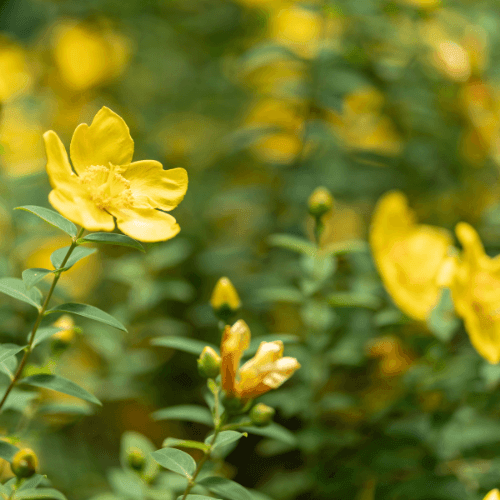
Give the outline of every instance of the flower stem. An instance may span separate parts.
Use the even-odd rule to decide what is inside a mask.
[[[33,349],[33,344],[37,330],[44,316],[50,300],[61,275],[65,265],[74,250],[77,246],[77,241],[83,234],[84,228],[81,229],[76,237],[74,237],[66,255],[63,260],[60,267],[61,270],[56,271],[49,291],[39,311],[38,316],[35,322],[26,348],[25,348],[23,357],[0,403],[0,413],[10,393],[21,376],[24,368]]]

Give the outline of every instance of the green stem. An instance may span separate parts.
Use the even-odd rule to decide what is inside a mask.
[[[42,320],[56,286],[63,271],[65,265],[74,250],[78,245],[77,240],[82,236],[85,229],[82,227],[77,236],[73,238],[72,243],[69,248],[68,251],[61,264],[60,269],[55,271],[52,283],[48,293],[40,309],[29,339],[28,345],[25,349],[23,357],[0,403],[0,413],[10,393],[21,376],[24,368],[33,349],[33,344],[37,330]]]

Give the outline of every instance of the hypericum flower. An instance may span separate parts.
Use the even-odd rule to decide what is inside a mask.
[[[253,399],[265,393],[282,385],[301,366],[294,357],[283,357],[283,345],[282,341],[261,342],[256,354],[239,369],[239,364],[244,351],[249,347],[250,339],[250,331],[248,326],[243,320],[239,320],[232,326],[227,325],[224,331],[221,344],[221,374],[222,386],[228,396],[236,397],[244,400]]]
[[[480,355],[493,364],[500,362],[500,255],[492,259],[485,254],[483,246],[477,233],[469,224],[462,222],[456,226],[456,234],[463,248],[462,256],[457,262],[453,280],[450,287],[456,312],[463,320],[471,342]]]
[[[222,319],[225,320],[231,317],[241,306],[241,302],[237,292],[230,280],[226,277],[221,277],[217,282],[211,295],[210,303],[216,315]]]
[[[188,181],[186,171],[182,168],[163,170],[162,164],[154,160],[132,161],[134,146],[128,127],[122,118],[107,107],[103,107],[95,116],[90,127],[86,124],[80,124],[74,132],[70,147],[71,160],[76,174],[72,171],[65,148],[55,132],[49,131],[44,134],[47,157],[47,171],[53,189],[49,195],[49,200],[53,207],[70,220],[91,231],[111,231],[115,228],[114,216],[118,227],[124,233],[143,242],[163,241],[173,237],[181,230],[172,215],[164,213],[178,206],[186,193]]]
[[[414,212],[409,208],[404,193],[393,191],[383,196],[377,205],[372,220],[369,239],[375,262],[386,288],[397,305],[409,316],[418,320],[425,320],[439,299],[441,287],[447,283],[442,274],[449,262],[448,252],[452,244],[452,238],[447,230],[427,225],[417,224]]]
[[[497,489],[493,489],[485,496],[483,500],[500,500],[500,491]]]

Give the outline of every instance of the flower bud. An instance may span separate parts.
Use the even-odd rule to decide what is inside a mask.
[[[136,447],[132,447],[127,450],[127,461],[129,466],[135,471],[140,472],[143,470],[146,463],[146,459],[145,455],[143,451]]]
[[[334,202],[333,198],[329,190],[324,187],[317,187],[310,196],[308,200],[308,206],[309,212],[312,216],[316,217],[320,217],[327,213],[333,208]]]
[[[18,451],[14,456],[11,463],[11,468],[13,473],[19,478],[28,478],[34,475],[38,467],[38,460],[33,450],[25,448]]]
[[[221,277],[215,285],[210,302],[216,316],[220,319],[227,322],[232,315],[240,308],[241,304],[240,299],[235,289],[230,280],[226,277]]]
[[[262,403],[258,403],[258,404],[254,406],[251,410],[249,414],[251,420],[253,424],[259,427],[266,426],[270,424],[275,414],[275,409],[266,405]]]
[[[54,326],[60,328],[61,330],[55,333],[52,337],[54,343],[54,347],[59,347],[63,348],[68,346],[73,340],[75,335],[76,329],[74,321],[72,317],[68,315],[62,315],[54,324]]]
[[[220,372],[221,361],[220,357],[214,349],[206,345],[197,361],[198,371],[201,376],[205,378],[214,378],[218,376]]]

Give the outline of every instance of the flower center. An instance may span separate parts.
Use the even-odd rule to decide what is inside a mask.
[[[131,207],[133,203],[133,195],[130,186],[130,182],[126,179],[117,171],[117,167],[112,164],[110,168],[100,165],[96,166],[92,165],[85,170],[79,177],[80,183],[86,187],[90,197],[99,209],[106,210],[118,210]]]

